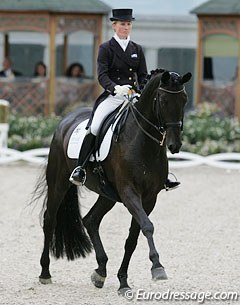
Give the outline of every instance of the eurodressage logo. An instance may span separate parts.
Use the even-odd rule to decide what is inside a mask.
[[[132,300],[134,299],[138,301],[159,301],[163,300],[164,301],[168,300],[183,301],[196,301],[200,304],[202,304],[206,301],[212,300],[219,301],[225,301],[229,300],[234,301],[238,301],[239,299],[239,294],[236,292],[216,292],[214,293],[209,291],[207,292],[175,292],[168,290],[164,292],[145,291],[144,289],[138,289],[135,294],[131,289],[130,291],[130,289],[125,292],[124,297],[128,300]]]

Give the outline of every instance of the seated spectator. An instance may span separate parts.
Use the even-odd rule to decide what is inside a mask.
[[[40,61],[36,63],[34,71],[34,76],[37,77],[46,77],[47,73],[47,68],[45,64],[41,61]]]
[[[9,57],[5,57],[7,58],[4,58],[3,63],[3,69],[4,70],[0,71],[0,77],[5,77],[10,79],[14,79],[16,75],[17,76],[21,76],[22,74],[19,72],[13,69],[12,68],[12,63],[10,58]]]
[[[67,77],[80,78],[84,77],[85,75],[85,73],[83,65],[79,63],[73,63],[67,68],[66,75]]]

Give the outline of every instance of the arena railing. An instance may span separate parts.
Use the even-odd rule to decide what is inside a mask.
[[[223,153],[210,155],[206,156],[202,156],[195,154],[187,152],[182,152],[173,155],[169,153],[168,154],[170,168],[183,168],[204,165],[226,169],[240,170],[240,153]],[[8,148],[0,148],[0,165],[7,164],[19,161],[22,161],[33,164],[42,164],[47,162],[47,157],[49,152],[49,148],[41,148],[24,151],[23,152]]]

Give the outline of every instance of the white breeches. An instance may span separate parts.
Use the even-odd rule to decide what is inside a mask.
[[[115,96],[109,95],[104,101],[100,103],[95,112],[93,117],[90,129],[92,134],[96,136],[100,127],[100,126],[104,119],[120,105],[123,103],[126,98],[127,97],[119,96]]]

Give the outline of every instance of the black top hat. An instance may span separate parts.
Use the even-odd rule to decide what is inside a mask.
[[[132,9],[113,9],[112,12],[113,17],[110,18],[111,21],[131,21],[136,19],[132,16]]]

